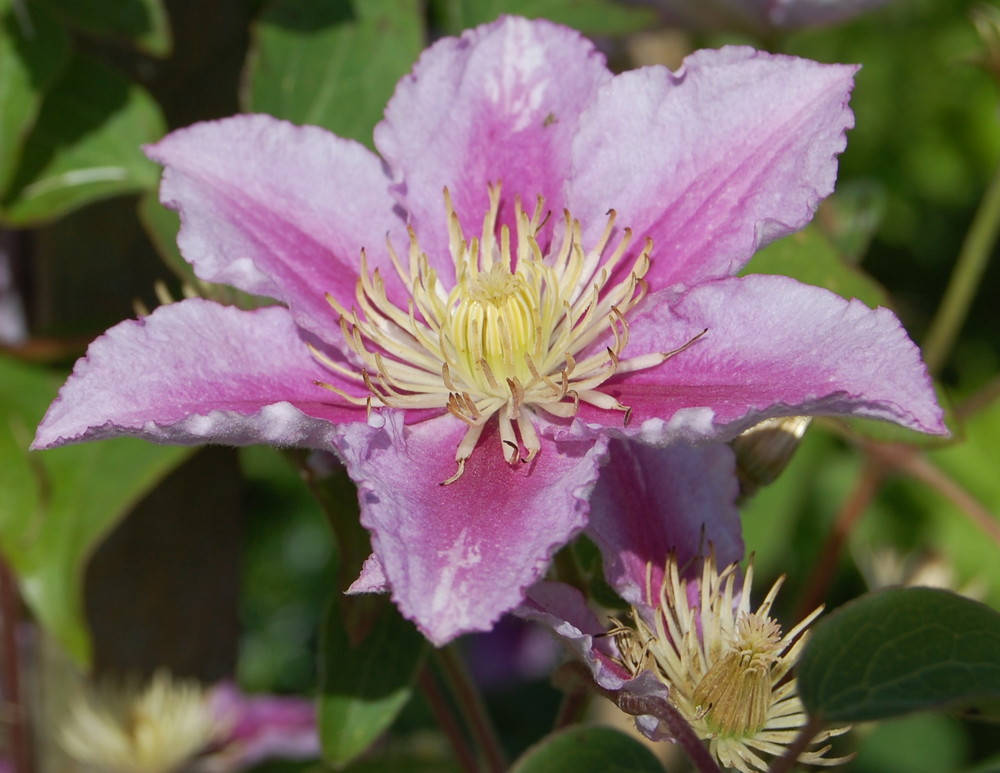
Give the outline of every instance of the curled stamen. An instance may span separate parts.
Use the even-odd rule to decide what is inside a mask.
[[[439,484],[442,486],[448,486],[460,479],[464,473],[465,465],[467,458],[459,458],[457,461],[457,468],[454,474]]]

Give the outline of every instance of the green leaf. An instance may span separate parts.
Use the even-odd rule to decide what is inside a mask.
[[[0,112],[0,195],[4,190],[13,171],[25,140],[36,119],[44,93],[64,68],[69,56],[69,39],[64,30],[42,9],[34,6],[30,8],[9,5],[0,12],[0,92],[3,96],[3,108]]]
[[[262,16],[255,29],[255,44],[249,59],[249,76],[243,100],[246,111],[265,112],[297,123],[320,125],[344,137],[352,138],[372,146],[372,133],[398,80],[409,70],[425,44],[419,0],[354,0],[350,2],[319,2],[315,0],[276,0]]]
[[[399,773],[403,771],[407,773],[463,773],[463,769],[457,764],[449,760],[430,758],[425,748],[418,748],[415,752],[409,755],[397,753],[371,760],[366,759],[348,767],[348,773]],[[302,773],[328,773],[329,768],[309,768]],[[269,770],[261,773],[271,773]]]
[[[863,259],[884,218],[887,195],[884,186],[873,180],[864,179],[847,181],[838,186],[836,192],[824,201],[817,217],[817,222],[839,254],[852,263],[858,263]]]
[[[91,648],[84,620],[82,598],[82,572],[95,546],[152,487],[191,453],[191,449],[156,445],[133,439],[120,439],[37,452],[27,451],[36,426],[61,382],[44,371],[0,357],[0,401],[5,407],[6,419],[0,426],[0,502],[0,547],[20,578],[23,597],[36,617],[80,664],[87,662]]]
[[[894,588],[864,596],[836,610],[815,627],[798,668],[799,693],[808,711],[830,722],[857,722],[881,719],[921,710],[942,709],[962,710],[977,714],[997,714],[1000,707],[1000,614],[982,604],[944,590],[928,588]]]
[[[379,598],[377,610],[372,619],[371,629],[359,643],[352,643],[345,625],[344,604],[332,604],[325,620],[320,653],[321,667],[318,723],[324,758],[333,765],[343,766],[364,752],[393,721],[411,697],[413,683],[427,650],[427,642],[411,623],[403,619],[387,598]]]
[[[76,54],[63,76],[47,94],[0,214],[7,224],[22,227],[48,221],[94,200],[119,194],[153,188],[159,180],[159,168],[143,156],[140,145],[160,139],[166,129],[157,104],[142,88],[129,82],[118,72],[89,57]]]
[[[573,27],[588,35],[623,35],[641,30],[653,25],[657,17],[654,9],[628,7],[605,0],[436,0],[436,9],[446,31],[450,34],[458,34],[464,29],[494,20],[502,14],[513,14],[531,18],[544,18]]]
[[[883,773],[937,773],[960,770],[966,755],[966,740],[961,723],[957,718],[946,715],[922,713],[877,723],[856,739],[856,761],[852,766],[853,770]]]
[[[815,224],[777,241],[757,253],[740,274],[765,274],[790,276],[804,283],[823,287],[846,298],[857,298],[871,307],[888,306],[888,299],[884,290],[877,282],[855,266],[844,260],[819,228]]]
[[[70,25],[92,36],[127,42],[142,52],[164,58],[171,52],[172,42],[168,18],[161,0],[43,0]]]
[[[529,749],[512,767],[511,773],[663,773],[664,769],[654,754],[637,740],[609,727],[579,725],[550,735]]]

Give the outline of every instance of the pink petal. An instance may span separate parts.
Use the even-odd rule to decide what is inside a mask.
[[[538,194],[546,197],[547,207],[559,212],[563,205],[562,185],[570,171],[570,144],[582,109],[590,102],[597,87],[611,78],[601,54],[579,33],[548,22],[508,17],[466,32],[461,38],[445,38],[425,52],[410,75],[401,81],[375,134],[376,145],[395,171],[405,207],[413,216],[422,244],[431,260],[448,269],[447,233],[442,192],[447,185],[468,236],[480,232],[487,205],[487,183],[503,182],[506,202],[501,220],[511,225],[515,194],[532,207]]]
[[[296,697],[282,697],[270,695],[245,695],[234,685],[228,682],[217,685],[212,691],[211,697],[213,708],[221,723],[230,728],[218,749],[199,762],[199,768],[214,773],[227,773],[248,769],[268,758],[309,759],[318,757],[320,753],[315,707],[312,701]]]
[[[558,442],[543,440],[543,449],[532,463],[511,467],[503,460],[496,431],[486,430],[459,480],[448,486],[439,485],[455,472],[454,454],[467,426],[449,415],[403,428],[399,414],[388,414],[381,430],[358,424],[345,427],[338,445],[352,479],[358,481],[363,523],[372,534],[372,544],[402,614],[414,621],[431,641],[440,646],[463,632],[489,629],[499,616],[521,602],[526,588],[541,576],[554,552],[585,526],[588,497],[597,475],[604,441]]]
[[[652,267],[647,277],[653,290],[676,283],[691,284],[736,273],[760,246],[806,225],[820,200],[832,192],[837,168],[835,157],[846,147],[845,130],[854,124],[847,102],[856,68],[757,52],[751,48],[730,48],[700,51],[688,57],[677,74],[660,67],[626,72],[601,91],[587,114],[572,148],[576,171],[570,182],[569,209],[584,222],[592,239],[602,230],[607,209],[616,209],[620,225],[633,227],[639,246],[647,236],[654,240]]]
[[[665,351],[696,328],[709,331],[688,349],[655,368],[630,374],[607,390],[633,409],[628,434],[661,443],[673,437],[728,439],[766,417],[789,415],[853,415],[891,421],[922,432],[948,434],[932,386],[919,352],[891,311],[881,308],[873,310],[857,300],[848,301],[828,291],[781,276],[754,275],[705,283],[692,289],[671,303],[668,296],[651,296],[631,319],[629,352]],[[608,421],[587,406],[579,413],[586,421]]]
[[[625,600],[634,605],[650,604],[662,586],[663,568],[670,553],[674,553],[680,566],[713,548],[720,566],[742,559],[743,548],[739,515],[735,502],[738,491],[733,451],[725,444],[694,446],[681,443],[659,448],[623,441],[613,441],[610,446],[610,460],[603,469],[591,498],[591,512],[587,532],[600,548],[604,559],[606,578]]]
[[[517,608],[516,615],[547,625],[570,651],[577,655],[591,671],[595,683],[608,690],[622,690],[637,698],[650,697],[668,698],[668,688],[649,671],[644,671],[634,678],[614,659],[617,653],[613,638],[607,635],[607,629],[597,621],[579,590],[561,583],[541,582],[531,588],[524,603]],[[669,736],[661,729],[659,721],[654,717],[644,715],[635,717],[636,726],[648,737],[656,741],[669,740]]]
[[[390,590],[383,566],[375,554],[371,554],[364,562],[358,579],[353,582],[346,592],[350,594],[371,593],[382,593]]]
[[[389,265],[384,241],[388,233],[405,249],[406,237],[378,157],[356,142],[342,139],[318,127],[298,127],[265,115],[239,115],[224,120],[201,123],[174,132],[145,150],[150,158],[166,166],[160,196],[164,204],[181,212],[182,226],[177,243],[201,279],[229,284],[251,293],[276,298],[289,305],[297,322],[327,341],[340,336],[336,316],[324,298],[328,291],[351,307],[362,248],[366,248],[372,267]],[[395,273],[382,271],[391,283]]]
[[[286,309],[274,306],[249,312],[198,299],[163,306],[145,319],[120,323],[92,343],[85,358],[80,359],[37,430],[34,449],[128,434],[175,444],[200,444],[208,441],[240,445],[261,442],[275,445],[330,448],[333,422],[364,421],[364,411],[338,404],[336,396],[312,383],[316,380],[332,381],[332,374],[317,364],[300,338]]]
[[[613,638],[607,636],[607,627],[601,623],[590,609],[584,596],[578,589],[562,583],[543,581],[529,588],[523,603],[514,611],[517,616],[547,625],[559,639],[590,668],[596,682],[604,688],[614,690],[620,689],[629,681],[629,674],[615,659],[618,654]]]

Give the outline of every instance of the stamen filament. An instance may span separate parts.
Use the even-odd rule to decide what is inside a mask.
[[[610,209],[602,234],[589,251],[583,248],[581,223],[565,210],[547,255],[539,242],[549,215],[540,196],[529,214],[515,196],[513,229],[499,223],[501,185],[490,185],[481,234],[466,239],[450,191],[444,190],[449,248],[454,266],[455,285],[449,290],[442,286],[412,227],[408,228],[408,250],[405,262],[388,239],[386,249],[392,269],[408,293],[404,305],[390,299],[381,269],[370,270],[367,252],[362,249],[353,309],[349,309],[328,293],[326,297],[337,318],[347,349],[359,359],[361,368],[340,362],[310,346],[314,359],[337,375],[364,386],[369,394],[363,398],[326,383],[317,383],[353,405],[371,406],[371,399],[396,410],[439,408],[469,425],[456,451],[457,471],[445,484],[459,480],[488,420],[496,416],[503,456],[512,465],[533,459],[543,447],[535,425],[541,413],[562,420],[574,417],[581,402],[630,415],[630,409],[600,387],[613,376],[657,366],[692,345],[700,335],[672,352],[622,356],[629,342],[628,314],[645,298],[652,243],[648,239],[626,272],[622,267],[634,238],[631,229],[625,227],[613,248],[618,214]]]

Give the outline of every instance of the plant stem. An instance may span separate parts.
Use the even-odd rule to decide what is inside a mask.
[[[571,689],[565,692],[553,725],[553,730],[563,729],[581,721],[590,702],[591,693],[587,690]]]
[[[425,666],[420,672],[418,679],[420,687],[438,725],[448,738],[460,767],[467,773],[478,773],[479,768],[475,756],[468,744],[461,727],[454,715],[445,696],[440,689],[431,672],[430,668]]]
[[[1000,166],[998,166],[982,199],[964,241],[943,299],[932,323],[923,347],[924,358],[931,373],[937,373],[946,361],[956,338],[967,316],[971,302],[979,286],[1000,229]]]
[[[912,447],[893,444],[869,444],[866,449],[869,454],[926,484],[950,501],[971,520],[974,525],[1000,546],[1000,525],[992,514],[961,485]]]
[[[995,400],[1000,399],[1000,377],[994,377],[990,382],[955,407],[955,416],[960,422],[965,421],[991,406]]]
[[[336,542],[339,586],[344,590],[357,578],[364,562],[371,552],[370,540],[367,532],[360,524],[356,487],[339,464],[331,471],[317,471],[311,462],[309,452],[291,450],[284,453],[293,462],[326,516]]]
[[[482,699],[454,645],[432,651],[451,692],[462,712],[471,734],[484,757],[487,769],[492,773],[503,773],[507,767],[505,756],[496,731],[487,713]]]
[[[820,556],[799,605],[799,618],[806,616],[824,601],[830,584],[836,571],[841,552],[852,529],[877,494],[885,478],[888,468],[884,461],[872,459],[864,470],[860,479],[848,499],[841,508],[821,550]]]
[[[8,725],[8,740],[15,773],[31,773],[34,771],[30,729],[20,684],[20,664],[18,638],[20,598],[14,577],[5,561],[0,557],[0,635],[2,639],[2,684],[5,697],[5,721]]]

